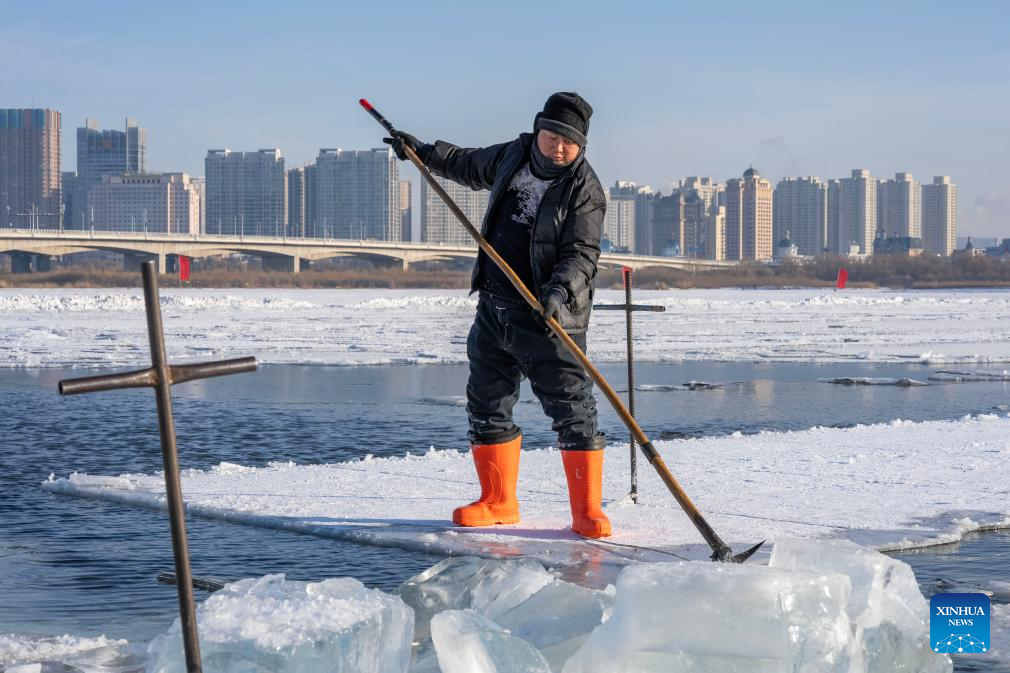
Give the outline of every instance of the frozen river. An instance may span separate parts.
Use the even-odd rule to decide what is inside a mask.
[[[854,526],[841,500],[801,508],[786,498],[776,505],[770,485],[793,491],[810,477],[782,462],[801,457],[844,489],[871,484],[861,497],[886,497],[897,508],[864,543],[893,539],[904,513],[928,504],[936,517],[906,535],[945,536],[1006,514],[1004,418],[1010,407],[1006,362],[1010,362],[1010,296],[997,292],[919,292],[728,291],[640,293],[637,301],[666,305],[667,313],[636,315],[637,405],[642,428],[675,456],[693,494],[735,544],[774,532],[831,534]],[[140,643],[164,632],[176,613],[174,589],[154,583],[155,574],[172,566],[165,515],[125,501],[67,498],[40,484],[50,475],[153,475],[161,468],[152,396],[145,390],[59,398],[57,380],[89,374],[88,367],[142,367],[147,357],[139,291],[23,291],[1,290],[0,295],[0,513],[0,647],[22,647],[46,636],[121,638]],[[465,460],[438,461],[466,448],[464,339],[474,304],[460,291],[167,291],[163,306],[172,359],[186,361],[253,355],[266,364],[257,373],[177,386],[176,412],[183,466],[213,477],[223,463],[253,469],[307,469],[376,458],[418,455],[417,470],[437,470],[463,494],[471,483]],[[278,572],[306,581],[347,574],[386,591],[442,558],[446,545],[374,546],[191,515],[189,525],[195,574],[232,579]],[[952,545],[900,556],[914,567],[924,593],[1006,581],[1007,534],[986,532]],[[618,502],[627,484],[627,433],[602,402],[601,424],[611,440],[606,498],[633,542],[700,554],[677,540],[686,533],[666,526],[678,512],[665,510],[654,528],[634,526]],[[955,468],[984,476],[990,496],[963,508],[923,489],[930,479],[922,442],[935,440],[952,456],[977,452]],[[536,403],[516,406],[530,455],[526,471],[544,483],[531,508],[564,504],[549,462],[554,438]],[[622,315],[595,313],[589,351],[618,390],[626,388]],[[355,494],[349,510],[390,496],[374,478],[382,463],[358,481],[332,483]],[[707,472],[735,481],[733,491],[703,479]],[[640,478],[652,498],[647,487],[655,478],[643,464]],[[616,303],[623,295],[604,291],[597,300]],[[431,501],[435,520],[449,506]],[[975,670],[1008,670],[984,661]],[[876,452],[859,448],[864,436]]]

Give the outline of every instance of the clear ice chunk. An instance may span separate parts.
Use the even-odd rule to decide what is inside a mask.
[[[845,540],[780,539],[775,542],[769,564],[771,568],[842,574],[848,578],[852,587],[847,608],[855,636],[853,656],[856,670],[868,673],[889,673],[895,671],[914,671],[918,673],[941,673],[952,670],[950,659],[944,655],[937,655],[929,646],[929,604],[923,596],[910,566],[876,551]]]
[[[415,640],[423,641],[430,637],[429,622],[434,615],[445,610],[469,608],[493,619],[517,606],[552,581],[554,577],[535,561],[529,559],[513,560],[497,560],[472,557],[458,557],[445,560],[409,579],[398,589],[398,593],[405,603],[415,610]]]
[[[442,673],[552,673],[550,665],[533,645],[514,635],[486,617],[472,610],[447,610],[432,617],[430,625],[433,644]]]
[[[565,581],[555,580],[542,588],[525,601],[498,617],[495,621],[515,635],[536,646],[555,671],[560,671],[565,661],[575,653],[593,630],[603,622],[604,615],[613,604],[612,596],[604,592],[587,589]]]
[[[852,673],[850,657],[852,634],[845,609],[851,587],[843,575],[788,571],[756,565],[697,563],[646,563],[626,568],[619,577],[612,614],[606,622],[593,631],[582,647],[564,664],[563,673],[666,673],[670,671],[701,671],[713,673]]]
[[[286,580],[284,575],[269,575],[265,577],[238,581],[215,593],[198,606],[197,613],[203,669],[220,673],[248,673],[252,671],[269,671],[279,673],[401,673],[407,670],[413,630],[413,612],[398,597],[364,587],[359,581],[349,578],[338,578],[312,583]],[[151,643],[152,666],[149,673],[183,673],[186,669],[179,619],[168,632]]]

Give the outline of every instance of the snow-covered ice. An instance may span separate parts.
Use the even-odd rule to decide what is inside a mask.
[[[728,361],[912,362],[977,366],[993,362],[1010,362],[1010,344],[1005,327],[1010,315],[1010,294],[998,290],[926,291],[852,290],[841,292],[819,289],[771,290],[695,290],[638,291],[636,301],[664,306],[666,311],[637,317],[636,358],[641,361],[716,360]],[[465,362],[465,344],[476,303],[464,290],[401,290],[163,289],[162,303],[169,353],[172,360],[256,356],[262,363],[307,364],[454,363]],[[149,362],[142,296],[139,290],[79,289],[29,290],[0,289],[0,366],[133,366]],[[625,360],[625,317],[615,310],[594,312],[589,340],[591,356],[598,362]],[[600,290],[597,303],[624,303],[623,291]]]
[[[9,671],[16,669],[23,673],[44,672],[46,668],[60,670],[62,666],[64,671],[79,670],[142,670],[144,665],[144,652],[139,652],[126,641],[110,639],[104,636],[92,637],[80,637],[68,635],[39,637],[20,634],[0,634],[0,670]],[[47,667],[41,665],[48,662],[53,664]]]
[[[842,429],[819,427],[806,430],[657,441],[656,448],[719,534],[738,551],[758,541],[786,536],[844,538],[883,549],[901,549],[956,540],[969,531],[1010,522],[1010,486],[1005,477],[1010,450],[1010,417],[984,414],[953,421],[900,421]],[[404,547],[437,553],[491,557],[529,556],[553,566],[621,562],[626,558],[670,558],[610,544],[581,542],[570,530],[570,513],[560,454],[554,449],[524,451],[520,467],[519,495],[522,523],[483,529],[453,528],[450,517],[453,508],[472,499],[479,491],[468,451],[432,450],[425,454],[317,465],[280,462],[257,468],[223,464],[208,470],[185,470],[181,476],[189,514],[373,544]],[[628,488],[629,458],[626,444],[614,444],[607,450],[603,490],[606,510],[616,533],[608,542],[664,549],[694,559],[706,558],[709,550],[655,474],[644,463],[639,477],[640,505],[624,499]],[[164,482],[159,474],[126,474],[113,478],[75,473],[43,482],[44,488],[56,493],[110,500],[143,507],[164,507]],[[43,465],[39,471],[47,475],[55,466]]]
[[[397,597],[364,586],[353,578],[335,578],[313,583],[286,580],[284,575],[268,575],[261,578],[242,580],[229,585],[198,605],[197,616],[202,659],[206,669],[218,673],[246,673],[250,671],[269,671],[277,673],[404,673],[409,663],[413,626],[413,612]],[[152,660],[149,673],[182,673],[186,670],[179,619],[167,634],[151,643]]]

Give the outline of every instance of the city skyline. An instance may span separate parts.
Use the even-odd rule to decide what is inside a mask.
[[[33,229],[43,184],[51,184],[63,198],[55,214],[61,229],[69,198],[84,190],[93,229],[134,231],[139,216],[143,230],[222,234],[230,227],[233,234],[351,238],[460,244],[452,239],[462,233],[445,206],[422,189],[420,236],[411,235],[411,182],[399,180],[399,164],[389,146],[365,151],[321,148],[315,163],[287,171],[279,148],[253,151],[207,150],[204,178],[180,173],[145,172],[146,132],[127,118],[127,132],[100,131],[91,119],[77,131],[79,152],[77,173],[61,172],[58,159],[61,142],[60,112],[52,109],[5,110],[0,118],[4,195],[32,203],[32,213],[17,211],[20,226],[28,215]],[[958,231],[957,187],[948,176],[934,176],[933,185],[924,185],[907,172],[896,173],[894,179],[878,179],[867,169],[851,169],[851,177],[821,182],[818,177],[784,178],[774,187],[753,166],[723,184],[695,175],[679,181],[669,195],[619,179],[610,190],[602,240],[604,249],[720,260],[772,260],[780,246],[787,255],[900,253],[919,254],[924,248],[945,256],[952,253]],[[453,185],[451,199],[472,209],[469,220],[481,220],[477,195]],[[77,218],[72,216],[65,226],[75,228]]]
[[[981,236],[1006,235],[1010,217],[1010,188],[1002,183],[1001,161],[1010,149],[1004,121],[1010,114],[1010,48],[1000,36],[1010,17],[1010,6],[996,2],[976,3],[955,12],[938,3],[854,3],[843,12],[807,6],[767,7],[732,2],[734,21],[723,23],[711,9],[646,3],[627,13],[593,2],[565,14],[567,40],[538,40],[528,21],[539,10],[530,2],[505,6],[397,5],[392,22],[388,6],[335,6],[301,2],[280,15],[265,2],[203,7],[196,22],[184,10],[167,17],[151,8],[117,3],[67,7],[44,2],[6,15],[0,38],[18,53],[33,53],[41,39],[48,51],[5,73],[1,89],[6,107],[55,107],[75,126],[87,117],[140,119],[151,135],[150,170],[198,174],[206,149],[280,147],[291,166],[310,162],[322,146],[364,150],[381,145],[381,131],[356,105],[357,98],[368,95],[397,125],[430,142],[440,137],[466,146],[501,142],[528,128],[550,91],[578,89],[595,107],[587,153],[605,185],[628,178],[666,191],[682,175],[713,175],[724,181],[752,164],[773,183],[789,175],[845,176],[853,166],[867,166],[875,174],[951,175],[960,185],[960,230]],[[487,49],[487,25],[516,36],[516,49]],[[434,30],[453,39],[454,49],[433,50],[427,37]],[[74,148],[66,144],[63,166],[75,165]],[[671,41],[671,25],[709,30],[679,30]],[[596,35],[608,48],[588,48]],[[404,55],[417,52],[425,58],[407,61]],[[219,40],[229,33],[249,40]],[[150,64],[172,63],[161,72]],[[268,31],[272,40],[251,39]],[[403,177],[418,178],[408,166]]]

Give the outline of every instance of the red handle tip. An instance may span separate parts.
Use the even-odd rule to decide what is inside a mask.
[[[373,110],[373,106],[364,98],[360,98],[362,99],[359,99],[359,104],[364,108],[367,110]]]

